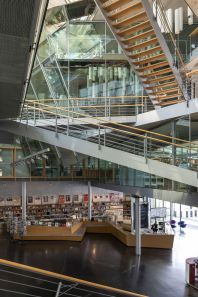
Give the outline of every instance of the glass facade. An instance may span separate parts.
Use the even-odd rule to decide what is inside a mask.
[[[121,116],[125,115],[129,116],[152,109],[154,108],[148,98],[143,97],[144,93],[139,80],[130,66],[118,43],[115,39],[105,21],[68,20],[66,15],[65,8],[62,6],[57,14],[57,8],[51,10],[50,14],[47,18],[43,30],[27,95],[27,99],[32,100],[38,100],[44,104],[59,106],[63,106],[69,110],[80,113],[86,113],[92,116]]]

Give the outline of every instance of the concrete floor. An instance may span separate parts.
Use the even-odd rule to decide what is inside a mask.
[[[193,256],[198,257],[198,230],[194,229],[186,229],[186,233],[181,235],[177,231],[173,250],[147,249],[142,249],[142,255],[140,258],[135,256],[133,248],[126,247],[116,239],[109,235],[98,235],[90,234],[86,236],[82,243],[68,242],[30,242],[21,244],[10,242],[5,236],[1,236],[0,241],[0,258],[8,259],[14,261],[69,275],[88,280],[144,294],[153,297],[175,297],[198,296],[198,291],[192,291],[185,286],[185,259]],[[10,296],[8,295],[3,295],[0,292],[0,296]]]

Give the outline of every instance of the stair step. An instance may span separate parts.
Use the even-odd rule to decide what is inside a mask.
[[[132,13],[134,13],[134,14],[138,12],[142,7],[143,9],[141,1],[136,1],[138,2],[132,2],[131,4],[131,2],[125,6],[121,6],[120,9],[116,9],[112,11],[110,11],[107,15],[108,17],[112,19],[113,18],[118,18],[116,19],[123,17]]]
[[[150,80],[146,81],[149,83],[147,84],[152,84],[158,82],[164,81],[168,80],[175,79],[175,77],[172,73],[171,75],[169,75],[161,77],[156,78],[149,81]]]
[[[172,73],[172,69],[170,67],[166,67],[168,68],[159,71],[155,71],[148,73],[144,75],[141,75],[142,78],[149,78],[158,76],[164,74]]]
[[[135,42],[135,41],[143,39],[150,36],[154,35],[155,33],[153,29],[149,30],[145,32],[135,35],[133,35],[133,36],[126,39],[122,38],[121,41],[124,43],[128,43]]]
[[[155,90],[167,87],[171,87],[172,86],[177,85],[177,82],[174,81],[174,82],[167,83],[154,86],[151,86],[145,88],[148,90]],[[165,90],[163,91],[162,92],[162,93],[166,93],[166,90]],[[158,93],[159,95],[159,92]]]
[[[156,46],[158,47],[154,47],[144,51],[141,51],[137,53],[133,54],[129,54],[128,56],[129,56],[133,59],[135,59],[141,57],[146,56],[150,54],[158,51],[162,51],[161,46]]]
[[[155,98],[156,99],[159,101],[163,101],[168,99],[179,98],[183,95],[180,94],[176,94],[174,95],[170,96],[172,95],[167,96],[163,96]]]
[[[145,11],[142,11],[134,15],[129,17],[117,22],[116,21],[112,22],[112,26],[116,27],[121,26],[126,26],[131,25],[131,23],[138,21],[144,20],[146,16],[147,16]]]
[[[161,62],[149,65],[144,67],[138,68],[135,69],[140,72],[144,72],[150,70],[152,70],[160,68],[167,66],[169,66],[169,65],[167,61],[162,61],[164,62]],[[148,75],[152,76],[153,73],[153,76],[155,72],[156,73],[159,71],[155,71],[144,75],[142,76],[150,76]],[[168,68],[163,69],[163,70],[170,69],[170,67]],[[160,71],[162,71],[161,69]]]
[[[129,28],[116,30],[116,33],[120,36],[129,36],[133,34],[135,32],[145,29],[149,28],[150,29],[152,28],[149,20],[148,20],[141,22],[141,23],[134,26],[132,26]]]
[[[186,100],[180,100],[174,99],[176,100],[171,100],[167,102],[163,102],[158,104],[160,106],[164,106],[176,104],[184,102]]]
[[[134,45],[131,45],[124,47],[128,50],[135,50],[147,47],[147,46],[156,44],[157,42],[159,45],[158,40],[155,36],[155,38],[151,39],[148,40]]]
[[[179,88],[177,86],[176,88],[168,89],[163,91],[155,92],[153,95],[157,96],[163,94],[168,94],[173,92],[177,92],[178,95]]]
[[[133,64],[136,65],[141,65],[146,64],[153,61],[160,60],[165,60],[166,58],[164,53],[162,53],[160,54],[151,56],[151,57],[141,60],[137,61],[133,61]]]
[[[131,0],[109,0],[102,4],[103,9],[105,9],[107,11],[112,10],[118,8],[124,4],[131,3]]]

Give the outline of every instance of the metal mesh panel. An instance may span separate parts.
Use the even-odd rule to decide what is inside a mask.
[[[20,109],[25,79],[29,56],[29,48],[33,40],[33,26],[35,26],[35,15],[38,14],[38,1],[34,0],[0,0],[0,102],[1,106],[0,113],[0,119],[5,118],[17,117]]]
[[[28,37],[30,33],[31,28],[32,14],[34,10],[34,0],[0,0],[0,32],[6,34],[15,36]]]

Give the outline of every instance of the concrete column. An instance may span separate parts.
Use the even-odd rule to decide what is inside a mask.
[[[91,183],[92,182],[88,181],[88,220],[90,220],[91,222],[92,216],[92,190]]]
[[[135,229],[136,245],[136,255],[140,256],[141,254],[141,221],[140,204],[140,198],[135,198]]]
[[[134,206],[133,208],[134,204],[134,199],[135,198],[131,197],[131,232],[133,235],[134,231]]]
[[[26,182],[22,182],[22,219],[25,224],[26,224],[26,218],[27,202],[27,195],[26,186]]]

